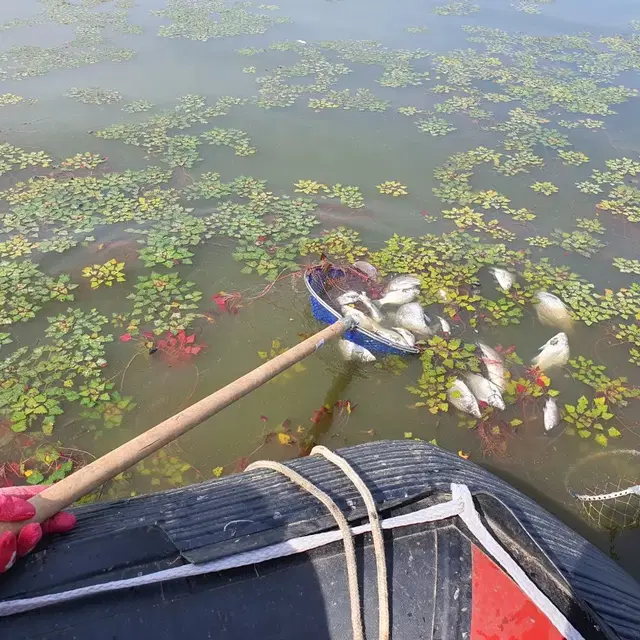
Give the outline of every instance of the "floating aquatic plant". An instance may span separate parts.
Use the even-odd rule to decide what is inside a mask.
[[[303,256],[308,256],[318,257],[324,254],[332,259],[352,263],[366,256],[368,249],[362,245],[357,231],[343,227],[339,227],[323,232],[319,237],[303,239],[300,244],[300,254]]]
[[[5,106],[14,105],[23,103],[30,104],[34,104],[38,100],[26,100],[21,96],[16,95],[14,94],[8,93],[6,94],[0,94],[0,107]]]
[[[160,26],[157,35],[174,38],[179,37],[202,41],[206,41],[212,38],[231,37],[262,34],[275,25],[289,22],[289,18],[256,13],[247,10],[252,4],[242,3],[230,5],[221,0],[166,0],[165,8],[161,10],[151,11],[155,15],[172,23]]]
[[[553,4],[556,0],[518,0],[511,5],[517,10],[530,14],[541,14],[540,5],[544,5]]]
[[[333,185],[330,190],[330,197],[339,199],[341,203],[350,208],[361,208],[365,206],[364,198],[358,186],[343,185],[338,183]]]
[[[294,184],[294,191],[297,193],[303,193],[307,195],[315,195],[322,191],[322,192],[329,193],[329,188],[324,184],[316,182],[318,181],[308,180],[300,180]]]
[[[390,195],[395,196],[393,197],[403,196],[408,194],[407,187],[396,181],[386,181],[376,186],[381,194]]]
[[[468,0],[451,0],[444,5],[440,5],[432,9],[433,13],[444,16],[454,15],[459,16],[465,16],[480,10],[479,5],[474,4]]]
[[[590,257],[601,249],[607,246],[590,233],[586,231],[574,231],[570,233],[557,229],[550,235],[561,247],[567,251],[573,251],[586,257]]]
[[[64,94],[67,97],[72,98],[84,104],[92,104],[96,105],[111,104],[117,103],[122,101],[123,97],[118,91],[103,89],[99,87],[91,87],[83,88],[73,87]]]
[[[132,309],[127,316],[128,322],[126,328],[128,333],[134,335],[138,333],[141,326],[151,326],[154,334],[159,335],[168,331],[174,333],[187,329],[200,314],[195,311],[202,296],[201,292],[195,289],[195,282],[183,282],[179,275],[173,273],[163,274],[153,272],[148,276],[139,276],[134,287],[134,292],[126,297],[132,301]]]
[[[126,112],[131,113],[138,113],[145,112],[149,110],[154,107],[153,103],[147,100],[139,99],[126,104],[121,109]]]
[[[114,259],[112,259],[101,265],[97,264],[83,268],[82,273],[83,276],[90,279],[90,285],[93,290],[103,285],[110,287],[115,283],[124,282],[126,278],[124,272],[124,262],[118,262]]]
[[[613,259],[613,266],[623,273],[632,273],[636,275],[640,275],[640,260],[617,258]]]
[[[83,153],[78,153],[71,157],[61,161],[58,165],[60,169],[69,170],[73,171],[83,169],[93,170],[106,161],[105,157],[98,154],[87,152]]]
[[[424,26],[410,26],[405,28],[405,32],[415,34],[420,33],[424,33],[428,31],[428,27]]]
[[[280,338],[272,339],[270,347],[264,351],[258,351],[258,357],[262,360],[267,361],[272,359],[281,354],[286,352],[289,349],[283,345]],[[284,383],[290,380],[295,373],[301,373],[306,371],[306,367],[303,363],[298,362],[289,369],[278,375],[274,380],[280,383]]]
[[[36,151],[28,152],[24,150],[7,143],[0,143],[0,176],[10,171],[15,170],[24,169],[28,167],[49,167],[52,163],[51,158],[43,151]]]
[[[573,166],[579,166],[590,161],[587,155],[581,152],[570,151],[564,150],[559,150],[558,153],[559,157],[563,160],[563,164]]]
[[[351,110],[381,112],[386,110],[391,102],[379,99],[368,89],[357,89],[354,93],[349,89],[345,89],[341,91],[333,90],[328,91],[322,98],[310,98],[308,104],[309,107],[317,111],[329,108],[338,108],[346,110]]]
[[[457,128],[445,119],[434,115],[428,116],[430,117],[418,119],[415,123],[419,130],[425,133],[427,133],[433,136],[442,136],[457,130]]]
[[[233,149],[236,155],[241,156],[248,156],[256,153],[257,149],[251,146],[249,136],[245,132],[235,129],[229,129],[215,128],[202,134],[201,138],[206,142],[213,145],[220,145],[227,146]]]
[[[574,405],[564,404],[563,420],[573,426],[565,430],[568,435],[577,435],[581,438],[586,439],[593,437],[595,442],[602,446],[607,446],[609,438],[617,438],[621,436],[620,431],[614,427],[607,427],[603,425],[615,416],[610,411],[605,397],[596,397],[591,404],[583,394]]]
[[[640,327],[636,324],[619,324],[617,328],[616,338],[631,345],[629,349],[629,361],[639,366],[640,366]]]
[[[558,192],[559,188],[551,182],[546,181],[544,182],[536,182],[531,185],[531,188],[536,192],[548,196]]]
[[[585,231],[593,233],[602,234],[605,232],[605,228],[602,224],[599,219],[595,218],[594,219],[584,218],[576,218],[576,227]]]

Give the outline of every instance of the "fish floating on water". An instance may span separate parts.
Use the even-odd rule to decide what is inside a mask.
[[[516,280],[516,276],[508,271],[504,269],[495,267],[490,269],[491,274],[493,275],[498,284],[505,292],[510,290],[510,289],[514,284]]]
[[[416,339],[414,335],[408,330],[402,327],[393,327],[393,330],[397,332],[403,339],[403,340],[408,346],[412,347],[416,344]]]
[[[572,328],[573,322],[568,308],[560,298],[553,294],[544,291],[540,291],[536,293],[537,302],[534,305],[539,321],[548,326],[555,326],[566,331]]]
[[[422,337],[428,337],[433,335],[433,331],[429,326],[430,319],[425,313],[419,302],[412,302],[403,305],[398,308],[395,317],[395,323],[401,327],[410,331]]]
[[[564,366],[568,361],[570,357],[570,349],[567,335],[562,332],[552,338],[540,348],[540,352],[532,361],[533,365],[544,371],[550,368],[555,367]]]
[[[394,330],[390,329],[380,326],[378,326],[375,331],[376,334],[392,342],[400,344],[404,344],[405,342],[401,334]]]
[[[492,348],[482,343],[478,342],[477,344],[482,353],[482,360],[485,366],[489,380],[495,384],[501,392],[506,390],[506,380],[504,362],[501,356]]]
[[[368,262],[363,260],[353,262],[352,266],[359,271],[365,275],[374,282],[378,280],[378,272],[376,268]]]
[[[374,305],[365,292],[360,293],[360,300],[367,309],[371,317],[374,321],[379,323],[383,321],[383,317],[381,313],[378,308]]]
[[[336,300],[337,304],[341,306],[350,304],[354,304],[361,300],[361,293],[357,292],[354,290],[349,290],[339,296]]]
[[[372,362],[376,360],[376,357],[367,349],[348,340],[341,339],[338,343],[338,347],[344,359],[348,361],[365,362]]]
[[[546,401],[543,412],[544,426],[545,430],[549,431],[559,424],[560,420],[560,416],[558,408],[555,399],[550,397]]]
[[[484,402],[489,405],[500,410],[505,410],[505,405],[500,390],[497,385],[481,375],[473,373],[465,375],[465,379],[469,388],[477,399]]]
[[[404,289],[392,290],[385,294],[381,299],[377,301],[379,306],[381,307],[385,305],[401,306],[411,302],[416,298],[419,292],[418,288],[408,288]]]
[[[378,329],[379,325],[363,312],[350,306],[341,306],[341,314],[346,317],[351,317],[357,324],[359,328],[374,332]]]
[[[472,415],[477,418],[481,417],[480,409],[477,401],[473,394],[464,382],[458,379],[456,379],[450,387],[447,393],[449,401],[454,407],[461,411]]]
[[[448,321],[440,316],[437,316],[439,322],[442,330],[443,334],[447,335],[451,333],[451,327]]]
[[[387,286],[385,290],[385,294],[392,291],[399,291],[408,289],[419,288],[421,284],[420,280],[417,276],[411,275],[400,275],[393,279]]]

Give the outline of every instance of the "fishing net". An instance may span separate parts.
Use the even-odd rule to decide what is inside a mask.
[[[332,307],[330,295],[331,289],[338,288],[340,292],[346,291],[351,283],[349,279],[348,268],[343,269],[332,267],[328,269],[318,268],[310,268],[305,274],[305,283],[310,296],[311,309],[315,318],[324,323],[330,324],[341,318],[340,313]],[[389,355],[402,355],[419,353],[419,348],[404,346],[392,342],[363,329],[357,328],[344,333],[344,338],[364,347],[373,352]]]
[[[640,526],[640,451],[632,450],[616,450],[600,452],[584,458],[571,468],[565,477],[565,485],[569,493],[576,499],[585,518],[599,529],[614,533]]]

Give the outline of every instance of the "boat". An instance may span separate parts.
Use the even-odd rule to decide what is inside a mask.
[[[78,525],[71,533],[50,538],[0,579],[0,622],[3,638],[85,639],[154,638],[295,640],[343,640],[354,637],[354,616],[362,615],[365,638],[452,640],[585,638],[637,640],[640,636],[640,585],[606,555],[522,493],[474,463],[420,440],[374,442],[293,460],[280,469],[276,464],[166,492],[77,507]],[[333,517],[317,496],[297,485],[301,478],[333,500],[352,528],[355,552],[351,557]],[[355,560],[358,597],[354,611],[350,598],[347,557]],[[367,508],[368,491],[375,504],[376,515]],[[387,615],[390,633],[378,633]],[[379,522],[384,538],[376,538]],[[369,489],[356,488],[359,480]]]

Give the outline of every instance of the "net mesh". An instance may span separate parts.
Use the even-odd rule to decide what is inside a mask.
[[[597,453],[581,460],[568,471],[566,478],[566,488],[575,498],[584,517],[592,524],[599,528],[613,533],[640,526],[640,452],[633,450],[616,450]]]
[[[341,281],[346,281],[347,275],[343,269],[335,268],[324,269],[320,268],[308,269],[305,275],[305,280],[310,296],[311,307],[313,315],[319,321],[330,325],[342,317],[340,313],[333,308],[330,301],[329,292],[332,287],[340,285]],[[344,333],[344,338],[366,348],[372,352],[388,355],[403,355],[419,353],[419,349],[408,347],[404,348],[400,345],[392,343],[382,338],[376,338],[359,329],[354,329]]]

